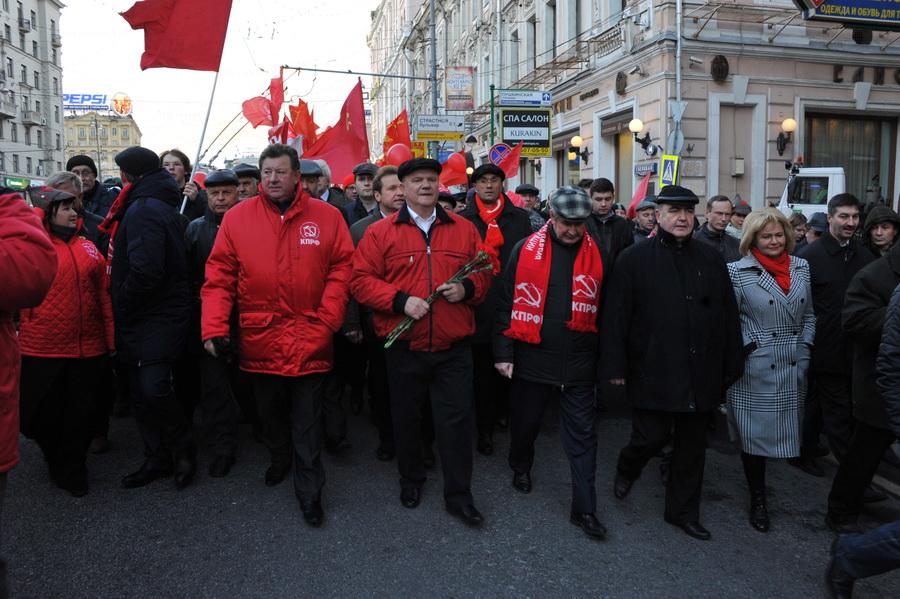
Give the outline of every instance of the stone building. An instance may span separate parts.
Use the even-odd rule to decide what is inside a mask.
[[[93,158],[98,167],[100,180],[119,176],[119,169],[114,160],[116,154],[131,146],[141,145],[141,130],[131,115],[121,116],[111,111],[89,111],[65,115],[65,154],[67,158],[77,154],[84,154]]]

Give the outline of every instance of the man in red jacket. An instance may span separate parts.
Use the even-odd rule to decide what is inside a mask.
[[[295,149],[275,143],[264,150],[260,157],[261,194],[241,202],[225,214],[206,266],[206,280],[201,290],[202,312],[202,337],[206,350],[214,356],[228,348],[232,309],[236,304],[238,313],[240,369],[252,373],[262,438],[272,457],[265,476],[267,486],[280,484],[294,461],[294,486],[306,523],[319,527],[325,517],[320,502],[325,473],[321,462],[323,381],[333,365],[332,335],[341,328],[346,310],[353,244],[341,213],[325,202],[313,201],[300,186],[300,164]]]
[[[5,491],[7,474],[19,461],[18,439],[19,435],[19,379],[20,357],[16,333],[12,317],[14,311],[39,305],[49,290],[57,271],[56,252],[39,218],[24,201],[22,197],[8,189],[0,188],[0,279],[3,283],[3,291],[0,295],[0,511]],[[0,557],[0,596],[7,596],[6,564]]]
[[[475,332],[474,305],[483,300],[489,285],[489,274],[482,272],[468,276],[462,283],[446,284],[462,267],[476,256],[480,245],[479,233],[470,222],[437,206],[440,163],[430,159],[414,159],[401,164],[397,173],[404,186],[405,204],[398,212],[371,225],[365,232],[354,257],[351,287],[355,299],[371,308],[377,337],[384,338],[407,316],[418,322],[386,351],[392,413],[401,484],[401,504],[414,509],[420,502],[421,488],[425,480],[420,431],[421,410],[426,401],[431,403],[443,472],[446,510],[470,525],[480,525],[484,519],[474,505],[470,488],[472,467],[471,411],[472,407],[472,358],[469,337]],[[431,305],[425,300],[434,290],[442,294]]]

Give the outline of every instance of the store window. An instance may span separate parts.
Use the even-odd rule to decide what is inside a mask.
[[[894,166],[894,150],[896,135],[896,120],[888,118],[822,115],[806,113],[805,164],[810,167],[843,167],[846,179],[846,191],[856,196],[864,203],[876,202],[881,198],[886,198],[889,206],[895,192],[892,188]]]

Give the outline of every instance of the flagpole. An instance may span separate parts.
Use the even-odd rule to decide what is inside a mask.
[[[193,165],[191,177],[192,182],[199,167],[199,162],[205,135],[210,115],[219,74],[219,70],[216,70],[214,79],[211,91],[207,110],[204,121]],[[188,196],[184,193],[182,204],[180,209],[180,213],[183,214],[187,206]]]

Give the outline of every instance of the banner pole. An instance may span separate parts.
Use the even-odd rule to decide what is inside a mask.
[[[217,69],[214,79],[209,99],[209,102],[195,156],[191,176],[192,182],[199,167],[199,162],[205,135],[210,115],[219,74]],[[184,214],[187,205],[188,197],[185,193],[179,213]]]

